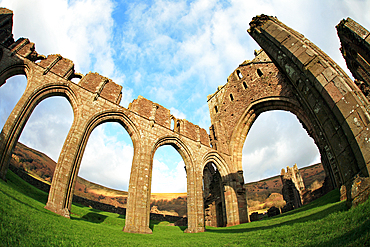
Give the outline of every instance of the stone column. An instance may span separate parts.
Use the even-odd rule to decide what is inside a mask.
[[[186,171],[187,169],[187,206],[188,228],[184,231],[187,233],[192,233],[203,232],[205,231],[204,214],[203,187],[203,175],[202,177],[203,172],[200,167],[203,167],[199,165],[193,165],[197,168],[187,166]]]
[[[86,118],[76,117],[68,134],[59,157],[55,170],[49,193],[48,200],[45,208],[62,216],[69,218],[75,182],[77,177],[80,164],[87,140],[83,140],[88,137],[85,132],[87,123]]]
[[[227,218],[227,225],[225,226],[230,226],[237,225],[238,223],[238,221],[237,200],[235,192],[232,186],[232,182],[228,181],[225,181],[224,189],[225,189],[224,195],[225,199],[225,203]]]
[[[151,151],[147,144],[146,146],[145,140],[141,139],[137,146],[137,150],[135,150],[131,171],[129,188],[128,195],[128,201],[127,206],[125,226],[123,230],[130,233],[144,233],[149,234],[153,231],[149,228],[150,214],[150,201],[152,168],[151,165]]]

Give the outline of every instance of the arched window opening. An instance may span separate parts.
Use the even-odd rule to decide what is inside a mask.
[[[119,207],[125,208],[127,204],[127,194],[133,157],[133,146],[131,138],[125,128],[120,124],[116,122],[108,122],[97,126],[92,132],[87,143],[86,148],[81,163],[79,172],[74,191],[75,195],[85,198]],[[105,194],[100,191],[105,191]]]
[[[171,118],[171,124],[170,129],[172,130],[176,130],[174,129],[175,127],[175,122],[174,118]]]
[[[243,81],[243,85],[244,89],[247,89],[248,87],[245,81]]]
[[[240,70],[237,70],[237,75],[239,79],[242,79],[243,77],[242,72],[241,74]]]
[[[176,125],[176,129],[175,130],[176,132],[180,132],[181,124],[180,120],[177,120]]]
[[[203,170],[203,194],[204,202],[205,218],[205,222],[206,226],[218,227],[222,227],[226,226],[227,222],[225,202],[224,194],[224,190],[221,176],[215,165],[212,163],[208,163]]]
[[[216,106],[214,106],[215,113],[218,113],[218,107]]]
[[[27,84],[27,78],[23,75],[18,75],[8,78],[5,83],[0,87],[0,129],[2,130],[3,127],[10,114],[20,99],[26,88]]]
[[[258,67],[257,72],[258,76],[261,77],[262,77],[263,73]]]
[[[233,95],[232,94],[228,95],[230,96],[230,100],[233,101],[234,99]]]
[[[83,75],[79,73],[75,73],[72,77],[72,78],[69,79],[76,84],[79,84],[80,80],[82,79]]]
[[[284,173],[288,173],[287,168],[289,166],[289,172],[296,174],[294,179],[299,183],[299,176],[301,176],[305,184],[306,191],[314,191],[324,184],[325,176],[325,172],[320,160],[320,153],[312,138],[307,133],[295,115],[286,111],[276,111],[263,112],[254,122],[249,131],[243,147],[242,156],[243,171],[248,205],[248,211],[251,216],[251,221],[256,220],[263,216],[257,216],[262,210],[266,211],[273,206],[280,208],[281,211],[288,210],[291,206],[293,197],[286,196],[287,188],[280,176],[284,168]],[[298,167],[295,169],[306,168],[298,172],[294,172],[296,163]],[[301,194],[294,198],[302,201]]]
[[[151,194],[151,211],[156,213],[177,216],[184,217],[182,216],[187,216],[187,179],[184,161],[181,156],[176,150],[175,148],[169,145],[165,145],[158,148],[155,153],[153,160]]]
[[[37,105],[27,122],[12,155],[12,161],[19,161],[19,168],[29,173],[34,176],[47,182],[51,182],[58,159],[68,133],[73,121],[73,111],[71,106],[66,98],[59,96],[54,96],[46,99]],[[22,157],[29,157],[26,159],[22,159]]]

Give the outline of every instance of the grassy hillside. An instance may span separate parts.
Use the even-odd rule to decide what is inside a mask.
[[[248,199],[249,213],[256,212],[263,212],[272,206],[282,207],[286,204],[281,195],[282,185],[279,175],[256,182],[244,184],[247,191]],[[56,163],[46,155],[36,150],[34,150],[18,142],[12,154],[11,165],[27,172],[33,176],[49,183],[52,179]],[[111,189],[101,185],[93,183],[82,178],[78,177],[75,186],[74,194],[80,197],[99,202],[112,205],[116,207],[126,207],[127,203],[127,192]],[[153,193],[151,196],[151,206],[156,206],[160,213],[183,216],[187,213],[186,202],[187,194],[186,193]],[[323,168],[321,164],[311,166],[300,169],[304,181],[307,188],[314,184],[317,186],[321,186],[325,176]]]
[[[31,186],[9,171],[7,176],[8,182],[0,181],[0,246],[176,246],[306,246],[368,246],[370,242],[370,201],[346,211],[345,202],[339,202],[339,191],[333,191],[321,198],[301,208],[270,219],[224,228],[215,228],[207,227],[207,232],[195,234],[185,234],[182,228],[163,223],[150,222],[154,233],[150,235],[132,234],[121,232],[125,222],[124,217],[117,214],[102,212],[78,205],[72,205],[72,219],[67,219],[48,211],[44,208],[47,198],[47,194]]]
[[[40,180],[50,184],[57,163],[46,155],[38,151],[28,147],[23,144],[18,142],[12,154],[11,165],[28,173]],[[80,197],[99,202],[112,205],[116,207],[121,207],[126,208],[127,202],[127,192],[113,189],[94,183],[80,177],[77,177],[74,194]],[[171,215],[179,215],[181,216],[186,215],[186,200],[187,194],[186,193],[154,193],[151,195],[152,199],[151,206],[156,205],[160,211],[159,213],[165,213]]]

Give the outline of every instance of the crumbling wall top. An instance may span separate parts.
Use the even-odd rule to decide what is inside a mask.
[[[0,44],[5,45],[3,46],[7,47],[13,43],[14,43],[13,34],[12,35],[13,17],[13,11],[10,10],[5,8],[0,8]]]
[[[96,93],[97,96],[101,96],[119,105],[122,95],[121,91],[123,87],[115,83],[110,79],[102,76],[99,74],[90,72],[87,74],[80,80],[79,85],[90,91],[94,93]]]

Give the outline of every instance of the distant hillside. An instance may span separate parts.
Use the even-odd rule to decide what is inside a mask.
[[[50,184],[57,163],[41,152],[34,150],[18,142],[15,148],[14,148],[10,164]],[[272,205],[280,205],[284,202],[281,195],[282,185],[279,175],[256,182],[245,184],[247,195],[249,210],[251,212],[255,210],[263,209]],[[76,183],[74,194],[84,198],[112,205],[118,207],[126,207],[127,201],[127,192],[111,189],[89,181],[78,176]],[[181,216],[186,215],[186,206],[187,193],[152,193],[151,208],[159,214],[164,213],[168,215],[177,215]],[[312,187],[316,188],[320,187],[324,180],[325,174],[324,170],[321,164],[318,164],[300,169],[306,188]]]
[[[12,153],[11,165],[28,173],[50,184],[52,180],[53,174],[57,163],[46,155],[27,146],[18,142]],[[78,176],[76,183],[74,193],[76,195],[88,199],[112,205],[118,207],[126,207],[128,192],[112,189],[89,181]],[[181,216],[186,215],[186,202],[187,194],[186,193],[153,193],[151,205],[153,206],[157,206],[157,213],[162,213],[163,209],[167,215],[179,215]]]
[[[282,195],[281,196],[282,186],[280,175],[277,176],[272,177],[259,181],[245,184],[244,186],[247,192],[247,196],[249,211],[249,213],[261,210],[266,209],[272,206],[280,206],[284,203]],[[314,190],[322,186],[325,178],[325,173],[322,164],[318,162],[318,164],[313,165],[299,169],[305,185],[306,189]]]

